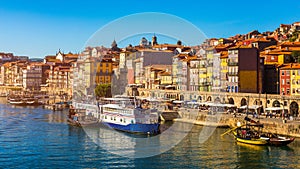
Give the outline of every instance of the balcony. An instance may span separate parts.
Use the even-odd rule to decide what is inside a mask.
[[[200,64],[199,67],[202,68],[206,68],[206,65],[204,64]]]
[[[209,62],[207,66],[208,67],[213,67],[213,62]]]
[[[238,76],[238,72],[228,72],[228,76]]]
[[[201,82],[200,81],[199,86],[210,86],[211,84],[211,82]]]
[[[228,66],[238,66],[238,62],[228,62]]]
[[[190,68],[196,69],[194,68],[200,68],[200,65],[195,64],[195,65],[190,66]]]

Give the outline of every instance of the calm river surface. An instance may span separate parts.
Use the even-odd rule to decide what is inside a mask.
[[[220,135],[227,129],[216,129],[210,138],[202,144],[199,143],[199,132],[203,128],[200,126],[195,126],[183,140],[171,149],[161,154],[155,156],[144,158],[129,158],[113,154],[94,143],[82,128],[68,125],[66,121],[67,112],[54,112],[37,107],[22,107],[5,104],[0,104],[0,168],[105,168],[206,168],[300,168],[300,140],[299,138],[288,146],[284,147],[255,146],[240,144],[236,144],[232,135],[228,135],[221,138]]]

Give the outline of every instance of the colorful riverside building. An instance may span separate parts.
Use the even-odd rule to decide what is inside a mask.
[[[207,61],[206,62],[207,64],[206,68],[207,70],[206,77],[207,91],[212,91],[213,75],[213,67],[214,69],[213,65],[214,51],[215,50],[213,46],[212,48],[206,49],[206,57]]]
[[[110,84],[112,80],[113,64],[112,58],[104,56],[103,58],[96,62],[96,72],[95,83],[98,84]]]
[[[225,51],[221,52],[220,61],[221,59],[221,65],[220,63],[221,71],[220,79],[221,81],[221,92],[227,92],[228,80],[228,68],[227,64],[228,60],[228,51]]]
[[[240,45],[236,45],[235,47],[229,48],[228,53],[228,91],[238,93],[236,92],[255,93],[260,93],[262,89],[262,78],[259,77],[261,73],[261,68],[260,64],[263,64],[263,58],[260,58],[258,53],[258,49],[254,47],[250,46]]]
[[[187,62],[185,61],[184,60],[189,56],[185,54],[179,54],[174,56],[173,55],[172,66],[173,84],[174,85],[175,85],[177,90],[187,90],[186,80],[187,72]]]
[[[172,84],[172,76],[171,72],[173,71],[169,70],[165,70],[167,71],[163,71],[158,73],[158,77],[161,81],[160,80],[160,85],[164,86],[165,89],[169,88],[169,89],[173,87]]]
[[[300,64],[298,63],[290,63],[292,64],[288,64],[280,68],[280,94],[283,95],[300,96]]]
[[[264,58],[264,72],[265,70],[264,77],[265,81],[264,82],[264,92],[272,94],[282,94],[282,91],[280,87],[280,82],[281,84],[279,71],[280,67],[285,66],[290,63],[294,62],[294,58],[292,56],[293,51],[300,51],[300,43],[298,42],[284,42],[277,45],[278,46],[274,45],[268,47],[262,52],[260,52],[260,56]],[[284,89],[284,92],[286,95],[288,87]]]
[[[148,89],[164,89],[167,85],[171,85],[172,84],[172,80],[170,78],[169,79],[172,66],[173,65],[150,65],[145,67],[145,88]],[[165,79],[162,79],[163,78]]]
[[[199,91],[199,75],[200,63],[200,59],[196,57],[195,57],[191,59],[190,58],[189,71],[189,76],[190,76],[189,78],[190,82],[189,87],[189,91]]]
[[[199,79],[199,90],[202,91],[208,91],[207,75],[207,70],[206,66],[207,66],[206,54],[203,54],[201,58],[200,58]]]

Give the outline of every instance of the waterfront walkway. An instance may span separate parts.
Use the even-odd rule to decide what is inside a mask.
[[[188,110],[189,111],[180,110],[179,113],[181,118],[175,119],[174,120],[174,121],[191,123],[198,125],[210,126],[221,127],[235,127],[237,124],[237,122],[245,123],[245,122],[244,118],[247,116],[244,114],[240,114],[240,113],[235,116],[234,115],[234,114],[227,113],[223,113],[215,115],[212,115],[208,114],[208,111]],[[292,136],[296,137],[300,137],[300,119],[286,120],[285,118],[285,120],[280,117],[274,118],[266,118],[266,116],[260,116],[254,119],[252,115],[248,115],[248,117],[263,124],[264,124],[264,131],[279,134]]]

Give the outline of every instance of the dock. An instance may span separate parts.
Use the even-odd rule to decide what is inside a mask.
[[[217,115],[211,115],[206,111],[202,111],[194,110],[184,111],[182,110],[178,112],[179,114],[179,118],[178,118],[173,119],[173,121],[178,122],[193,123],[192,124],[205,126],[222,127],[222,128],[227,127],[236,127],[236,126],[238,122],[242,123],[242,125],[245,120],[243,119],[247,116],[244,114],[235,115],[228,113],[224,113]],[[283,135],[300,138],[300,120],[294,120],[296,119],[290,120],[291,119],[273,118],[267,118],[264,116],[260,116],[254,120],[259,121],[264,125],[263,132],[272,133],[276,134]]]

